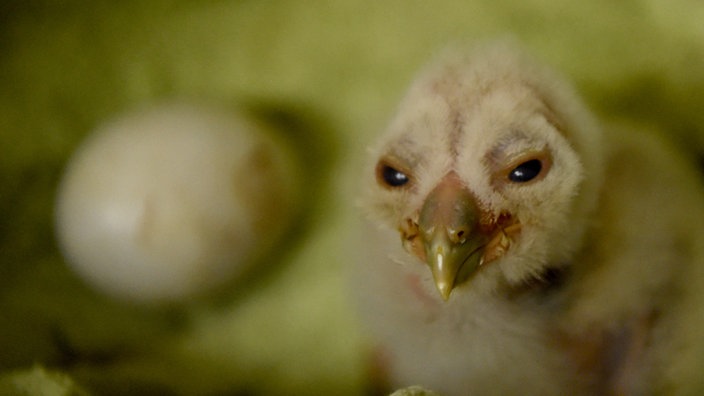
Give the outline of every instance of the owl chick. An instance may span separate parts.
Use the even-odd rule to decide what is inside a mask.
[[[592,395],[693,394],[704,392],[704,336],[700,329],[704,322],[704,195],[695,170],[663,140],[652,134],[623,128],[604,131],[565,81],[511,44],[497,43],[469,51],[450,50],[420,74],[409,90],[386,132],[374,147],[361,206],[367,214],[361,232],[363,250],[354,268],[362,316],[377,346],[376,359],[393,389],[416,384],[445,395]]]

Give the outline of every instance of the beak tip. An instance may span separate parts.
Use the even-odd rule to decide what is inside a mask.
[[[449,300],[449,297],[452,290],[452,286],[446,283],[439,283],[436,285],[442,299],[446,302]]]

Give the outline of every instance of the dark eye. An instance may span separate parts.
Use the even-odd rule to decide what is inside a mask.
[[[509,180],[513,182],[521,183],[530,181],[537,177],[540,173],[542,169],[542,162],[537,159],[533,159],[522,163],[512,170],[508,175]]]
[[[377,168],[377,176],[379,181],[388,186],[393,187],[399,187],[404,185],[409,182],[409,177],[404,173],[384,163],[380,163]]]

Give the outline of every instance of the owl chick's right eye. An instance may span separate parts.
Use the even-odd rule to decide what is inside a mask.
[[[408,175],[402,171],[401,171],[382,161],[377,166],[377,179],[379,183],[387,187],[395,188],[405,186],[410,180]]]
[[[513,182],[520,183],[524,183],[532,180],[539,176],[542,169],[542,162],[538,159],[533,159],[527,161],[520,164],[510,171],[508,175],[508,179]]]

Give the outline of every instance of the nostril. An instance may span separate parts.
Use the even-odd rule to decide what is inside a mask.
[[[455,229],[448,228],[447,230],[450,241],[457,244],[462,244],[466,242],[469,231],[468,227],[463,226]]]

